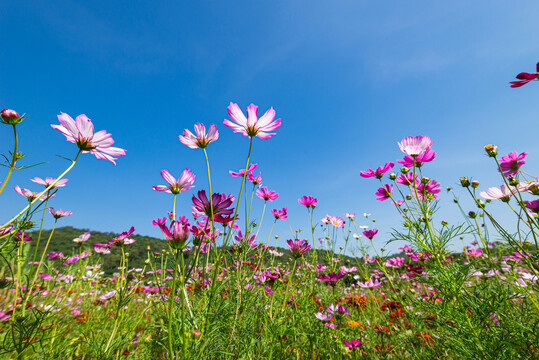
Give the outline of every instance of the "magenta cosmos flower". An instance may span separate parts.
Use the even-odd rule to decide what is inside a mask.
[[[512,88],[515,88],[520,87],[526,84],[531,81],[535,80],[539,78],[539,63],[537,63],[536,68],[537,73],[530,73],[522,72],[520,73],[515,77],[519,80],[510,82]]]
[[[276,192],[272,190],[268,190],[267,187],[262,187],[256,191],[256,195],[261,199],[265,200],[266,201],[272,201],[278,198],[280,196]]]
[[[298,200],[299,204],[306,206],[308,208],[315,208],[318,201],[319,200],[311,196],[303,196],[299,199]]]
[[[160,192],[164,192],[171,193],[176,195],[183,191],[186,191],[194,187],[195,176],[193,172],[187,168],[185,169],[177,180],[165,169],[161,171],[161,175],[164,180],[169,184],[168,186],[162,185],[157,185],[153,186],[153,189]]]
[[[297,239],[291,240],[291,239],[286,241],[290,251],[291,252],[293,257],[297,259],[303,256],[307,251],[311,249],[311,246],[309,245],[307,240],[301,240]]]
[[[194,210],[200,215],[206,215],[210,219],[213,213],[213,216],[219,215],[224,216],[233,214],[233,209],[228,209],[229,205],[230,207],[234,201],[234,197],[231,193],[230,195],[215,193],[212,196],[212,204],[206,195],[205,190],[199,190],[198,193],[198,199],[194,194],[192,199],[194,206]],[[211,205],[213,205],[213,211],[211,206]]]
[[[90,238],[91,234],[90,232],[85,232],[78,237],[74,239],[73,238],[73,242],[80,244],[87,241]]]
[[[414,157],[414,156],[409,155],[405,155],[403,160],[397,160],[398,163],[406,167],[421,167],[424,163],[433,161],[435,158],[436,154],[433,150],[429,148],[425,152]]]
[[[523,159],[527,156],[528,152],[522,152],[519,156],[516,151],[512,151],[508,155],[501,158],[500,165],[501,170],[504,176],[512,176],[517,174],[520,168],[527,163]]]
[[[526,208],[530,209],[534,216],[539,214],[539,199],[537,200],[529,201],[525,201],[526,207]]]
[[[57,117],[62,125],[52,125],[50,126],[59,131],[66,136],[67,141],[75,143],[83,153],[90,153],[99,159],[104,159],[110,161],[116,166],[115,160],[119,157],[125,155],[126,150],[120,148],[112,147],[114,141],[111,136],[104,130],[94,133],[94,128],[90,119],[83,114],[79,115],[74,121],[67,113],[62,113]]]
[[[48,177],[44,178],[46,179],[44,180],[38,177],[34,177],[36,178],[30,180],[41,185],[45,186],[46,188],[53,184],[56,180],[56,178]],[[51,188],[55,188],[64,187],[68,181],[68,179],[61,179],[56,182],[56,184]]]
[[[288,218],[287,213],[287,208],[285,207],[281,209],[283,210],[274,209],[271,211],[274,216],[276,220],[283,220]]]
[[[355,339],[357,340],[352,339],[349,341],[345,340],[343,341],[344,345],[351,349],[357,348],[361,346],[362,344],[361,339]]]
[[[401,142],[398,143],[400,150],[407,154],[413,157],[423,153],[432,146],[433,143],[428,136],[421,136],[419,135],[414,137],[412,136],[404,138]]]
[[[246,171],[245,169],[241,169],[237,172],[235,172],[231,170],[229,170],[229,174],[233,177],[243,177]],[[247,174],[251,173],[256,169],[258,164],[250,164],[247,169]]]
[[[168,228],[166,225],[166,217],[153,222],[154,225],[158,225],[160,229],[165,237],[169,242],[173,248],[178,249],[183,248],[189,236],[190,232],[190,224],[183,221],[172,220]]]
[[[363,231],[363,235],[371,240],[377,235],[378,231],[377,229],[373,229],[371,230],[367,230]]]
[[[261,175],[261,171],[256,177],[253,172],[249,172],[248,174],[247,172],[247,180],[251,182],[256,186],[256,185],[261,186],[262,184]]]
[[[393,190],[393,185],[389,184],[386,184],[382,187],[378,188],[378,191],[374,194],[379,197],[375,200],[381,201],[384,201],[390,198],[392,190]]]
[[[417,188],[417,192],[416,193],[419,199],[422,200],[432,200],[437,199],[437,195],[434,195],[441,192],[439,181],[438,183],[436,180],[431,180],[426,184],[421,183]],[[413,187],[410,187],[411,191],[414,191]]]
[[[360,176],[364,178],[376,177],[377,179],[381,179],[384,173],[390,170],[394,167],[394,163],[392,162],[388,162],[383,166],[378,167],[376,171],[371,170],[373,169],[368,168],[367,171],[362,171],[360,172]]]
[[[276,133],[268,133],[281,127],[281,119],[274,120],[275,116],[275,112],[272,107],[268,110],[258,119],[258,106],[252,104],[247,107],[247,119],[237,104],[231,102],[227,109],[229,115],[232,121],[225,119],[224,121],[224,125],[234,130],[234,133],[240,133],[251,138],[256,136],[266,141]]]
[[[204,125],[200,123],[198,123],[194,126],[195,130],[195,135],[187,129],[184,129],[183,134],[179,136],[180,142],[185,145],[192,149],[200,148],[203,149],[210,143],[215,141],[219,138],[219,134],[217,128],[215,124],[210,125],[208,132],[206,134],[206,129]]]
[[[117,236],[107,243],[108,246],[116,245],[119,246],[132,244],[136,241],[133,239],[128,238],[135,230],[136,229],[132,226],[127,232],[124,232]]]

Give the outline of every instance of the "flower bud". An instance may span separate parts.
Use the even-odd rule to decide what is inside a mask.
[[[479,208],[484,208],[486,205],[484,201],[480,200],[479,201],[478,199],[477,204]]]
[[[408,194],[407,196],[406,194],[406,199],[408,200],[412,200],[412,196]]]
[[[430,182],[430,178],[426,177],[424,177],[421,179],[421,183],[424,184],[428,184]]]
[[[448,192],[452,190],[452,188],[451,187],[447,187],[446,189]]]
[[[478,182],[480,181],[475,180],[471,182],[471,187],[474,188],[478,188],[480,183]]]
[[[470,181],[465,177],[461,177],[460,180],[462,187],[469,187],[470,185]]]
[[[444,220],[445,221],[441,221],[442,226],[447,226],[448,224],[448,222]]]
[[[201,336],[202,335],[201,331],[197,330],[192,330],[191,335],[193,338],[197,338]]]
[[[497,150],[498,145],[493,145],[489,144],[484,147],[485,150],[489,156],[490,157],[496,157],[498,153]]]
[[[514,176],[510,176],[508,177],[509,185],[513,186],[517,186],[519,184],[519,180],[514,178]]]
[[[5,109],[1,110],[0,115],[1,118],[3,123],[13,125],[20,123],[22,119],[18,113],[16,111],[9,109]]]
[[[468,216],[473,219],[476,218],[477,214],[475,212],[471,211],[468,213]]]
[[[397,177],[397,175],[393,172],[392,171],[389,175],[390,180],[395,180]]]
[[[401,173],[403,174],[407,174],[409,172],[409,168],[405,167],[401,168]]]

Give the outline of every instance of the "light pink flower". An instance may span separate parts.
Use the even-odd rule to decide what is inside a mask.
[[[91,233],[90,232],[86,232],[84,233],[78,237],[74,239],[73,238],[73,242],[80,244],[88,240],[91,235]]]
[[[425,152],[429,148],[431,147],[433,143],[428,136],[423,136],[417,135],[419,136],[412,137],[412,136],[404,138],[400,143],[398,143],[400,150],[410,156],[414,157]]]
[[[200,123],[198,123],[194,126],[195,130],[195,134],[191,133],[188,129],[184,129],[183,134],[179,136],[180,142],[185,145],[192,149],[200,148],[203,149],[210,143],[215,141],[219,138],[219,134],[217,128],[215,124],[210,125],[208,132],[206,134],[206,129],[204,125]]]
[[[256,191],[256,195],[261,199],[265,200],[266,201],[272,201],[278,198],[280,196],[273,190],[268,190],[267,187],[262,187]]]
[[[56,178],[48,177],[44,178],[46,179],[44,180],[38,177],[34,177],[36,178],[30,180],[34,182],[42,185],[46,187],[46,188],[53,184],[56,180]],[[60,179],[51,189],[62,187],[64,187],[68,181],[68,179]]]
[[[119,157],[125,155],[126,150],[120,148],[112,147],[114,141],[111,136],[104,130],[94,133],[94,128],[90,119],[83,114],[79,115],[74,121],[67,113],[62,113],[57,117],[62,125],[52,125],[50,126],[59,131],[66,136],[67,141],[75,143],[84,154],[89,152],[99,159],[104,159],[110,161],[116,166],[115,160]]]
[[[17,193],[27,198],[30,202],[37,198],[39,194],[28,189],[22,188],[20,188],[17,184],[14,188],[14,189]],[[55,194],[49,196],[48,193],[44,193],[39,199],[39,200],[43,201],[47,199],[47,198],[51,198],[55,196]]]
[[[346,213],[342,215],[350,219],[354,219],[356,215],[355,213]]]
[[[344,221],[343,219],[338,216],[330,216],[330,222],[333,226],[338,227],[344,227],[345,222]]]
[[[224,125],[234,130],[234,133],[242,133],[243,136],[247,136],[250,138],[256,136],[266,141],[276,133],[268,133],[277,129],[281,126],[281,119],[274,120],[275,116],[275,112],[272,107],[268,110],[258,119],[258,106],[252,104],[247,107],[247,119],[241,110],[238,105],[231,102],[227,109],[229,115],[232,121],[225,119],[224,121]]]
[[[510,198],[516,191],[517,190],[513,187],[507,187],[507,185],[506,184],[502,184],[499,188],[493,187],[489,188],[486,192],[484,191],[480,192],[480,196],[488,200],[493,200],[500,199],[504,202],[509,202]]]
[[[153,186],[153,189],[160,192],[165,192],[174,194],[178,194],[183,191],[186,191],[194,187],[195,176],[193,172],[187,168],[185,169],[177,180],[165,169],[161,171],[161,175],[164,180],[170,185],[166,186],[162,185],[157,185]]]
[[[49,213],[56,219],[63,217],[71,216],[72,214],[72,212],[70,211],[66,211],[62,209],[54,210],[55,209],[51,207],[49,208],[48,209]]]
[[[367,281],[363,283],[361,282],[356,283],[361,287],[366,288],[374,288],[378,287],[382,285],[378,280],[379,279],[374,279],[374,282],[372,278]]]

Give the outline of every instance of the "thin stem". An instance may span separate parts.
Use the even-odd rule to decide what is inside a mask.
[[[14,149],[12,155],[12,160],[7,174],[0,188],[0,194],[1,194],[10,177],[12,172],[15,167],[16,162],[17,160],[18,142],[18,138],[16,128],[16,124],[12,124],[14,133]]]

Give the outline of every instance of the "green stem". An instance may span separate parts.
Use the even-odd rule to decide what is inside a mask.
[[[7,174],[0,188],[0,194],[1,194],[10,177],[15,166],[17,160],[18,142],[18,138],[15,124],[12,124],[14,133],[14,149],[12,155],[12,160]]]

